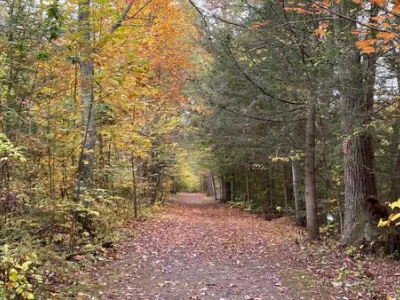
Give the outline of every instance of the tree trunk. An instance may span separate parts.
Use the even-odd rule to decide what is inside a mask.
[[[288,214],[289,212],[289,203],[291,203],[291,199],[293,198],[293,192],[291,183],[292,183],[291,173],[289,172],[288,171],[287,165],[285,162],[283,166],[284,186],[284,203],[285,213]]]
[[[211,171],[206,175],[207,185],[207,196],[214,196],[215,194],[215,189],[213,180],[212,171]]]
[[[216,185],[215,178],[213,171],[211,169],[210,174],[212,183],[214,191],[214,194],[215,200],[218,200],[217,189]]]
[[[222,181],[222,195],[221,202],[223,202],[225,203],[231,200],[231,185],[230,181],[225,177],[227,176],[223,176]]]
[[[81,0],[79,3],[79,14],[78,18],[79,22],[79,29],[83,36],[83,39],[81,43],[81,59],[80,63],[81,71],[81,100],[82,108],[81,112],[82,116],[82,123],[84,127],[84,134],[81,154],[78,167],[78,184],[82,187],[89,187],[92,185],[95,157],[96,131],[94,93],[94,64],[92,56],[92,45],[90,16],[91,0]]]
[[[134,210],[134,218],[137,219],[138,217],[138,213],[137,188],[136,178],[135,169],[135,162],[133,154],[131,154],[131,161],[132,179],[132,191]]]
[[[229,202],[230,201],[234,201],[235,199],[236,188],[237,188],[235,184],[235,178],[236,177],[232,176],[230,181],[230,185],[231,193]]]
[[[249,207],[251,203],[250,196],[250,191],[249,174],[248,165],[246,165],[245,172],[245,190],[246,194],[245,197],[245,201]]]
[[[390,190],[388,200],[388,202],[394,202],[400,199],[400,152],[398,152],[395,167],[391,180],[390,185]]]
[[[295,214],[295,221],[297,226],[302,226],[304,222],[303,221],[303,216],[304,204],[301,195],[301,189],[300,172],[298,166],[298,162],[294,160],[292,160],[292,170],[293,190],[294,194]]]
[[[361,57],[355,49],[354,52],[344,55],[341,59],[339,64],[340,70],[340,76],[342,81],[340,94],[341,102],[341,116],[343,133],[347,137],[343,144],[344,158],[344,181],[345,185],[344,202],[344,213],[341,243],[345,245],[350,244],[358,244],[365,238],[370,239],[366,235],[371,235],[371,232],[367,233],[366,229],[372,230],[373,226],[367,226],[370,221],[370,214],[367,209],[367,199],[370,195],[376,197],[376,186],[373,163],[373,157],[372,136],[365,127],[370,121],[369,113],[372,113],[373,105],[375,70],[375,66],[376,58],[367,55],[364,59],[364,63],[368,64],[364,74],[360,74],[362,68]]]
[[[399,148],[400,150],[400,119],[397,117],[393,125],[393,130],[394,134],[392,140],[392,146],[390,152],[391,155],[396,155],[396,163],[392,172],[389,187],[388,202],[393,202],[397,201],[400,197],[400,153]],[[395,52],[393,60],[389,61],[392,67],[392,70],[396,72],[397,82],[398,88],[400,88],[400,69],[399,54]]]
[[[272,162],[269,162],[268,165],[268,190],[267,194],[268,198],[268,206],[266,211],[263,212],[265,213],[275,212],[276,208],[274,188],[274,178]]]
[[[317,99],[315,94],[310,90],[308,100],[308,109],[306,123],[306,141],[305,164],[305,191],[306,209],[307,225],[308,239],[312,240],[318,238],[319,232],[317,209],[316,188],[316,181],[315,158],[315,140],[317,104]]]

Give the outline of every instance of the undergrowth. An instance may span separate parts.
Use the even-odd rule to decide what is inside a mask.
[[[41,299],[41,295],[48,294],[48,288],[58,284],[67,283],[74,270],[103,259],[107,252],[104,248],[111,247],[129,230],[124,231],[126,224],[134,218],[134,208],[131,200],[105,190],[93,190],[81,197],[78,203],[63,199],[53,200],[54,206],[46,206],[39,204],[44,201],[32,201],[20,210],[2,216],[3,225],[0,229],[0,299]],[[148,218],[154,210],[160,210],[158,203],[154,208],[146,206],[140,206],[140,219]]]

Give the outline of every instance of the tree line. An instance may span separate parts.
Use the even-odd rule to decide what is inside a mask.
[[[400,7],[397,1],[343,1],[222,1],[197,7],[202,16],[198,22],[203,34],[201,44],[206,54],[207,69],[192,86],[192,96],[203,112],[194,112],[200,145],[210,153],[208,168],[213,170],[216,186],[221,188],[220,196],[223,201],[244,201],[249,208],[267,215],[279,215],[283,211],[295,214],[297,224],[307,223],[308,239],[316,239],[319,235],[319,226],[326,223],[326,215],[330,216],[340,231],[340,240],[343,245],[368,244],[380,240],[393,251],[399,247],[395,222],[397,217],[385,204],[399,200],[399,168],[400,164],[399,139],[399,113],[398,92],[399,88],[398,21]],[[380,225],[389,226],[390,230],[380,230],[377,226],[381,219]]]

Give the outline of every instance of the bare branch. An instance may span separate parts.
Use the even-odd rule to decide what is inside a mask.
[[[113,33],[120,27],[122,26],[122,22],[129,19],[133,19],[145,8],[154,0],[150,0],[146,3],[140,8],[131,16],[128,17],[128,13],[129,13],[133,5],[134,1],[132,0],[126,6],[122,12],[116,23],[111,27],[109,32],[112,34]]]
[[[132,0],[126,5],[126,6],[122,12],[120,17],[118,19],[116,23],[110,28],[110,32],[111,34],[115,32],[118,28],[122,26],[122,22],[127,18],[127,15],[131,9],[133,5],[134,1]]]
[[[199,7],[191,0],[188,0],[188,1],[197,11],[202,18],[205,25],[207,27],[208,24],[206,20],[206,17]]]

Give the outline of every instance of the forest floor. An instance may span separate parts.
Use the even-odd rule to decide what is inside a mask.
[[[149,219],[132,225],[132,238],[127,239],[118,245],[108,260],[79,271],[75,276],[74,288],[69,288],[70,297],[78,299],[119,299],[123,300],[154,299],[215,299],[219,300],[250,299],[388,299],[387,294],[395,295],[400,278],[400,265],[396,262],[378,259],[372,256],[350,253],[326,242],[309,245],[298,242],[303,236],[303,231],[294,226],[288,218],[267,221],[260,217],[217,202],[200,194],[182,194],[176,196],[158,213]]]

